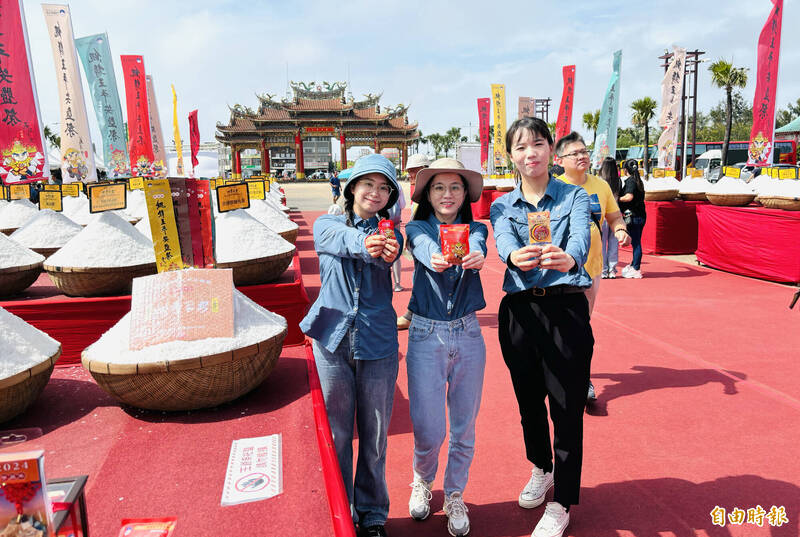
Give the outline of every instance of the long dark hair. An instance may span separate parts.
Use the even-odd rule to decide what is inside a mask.
[[[423,189],[422,196],[414,214],[413,220],[427,220],[434,211],[429,199],[429,192],[435,176],[426,183]],[[468,184],[466,180],[463,176],[459,176],[465,189],[465,197],[463,201],[458,213],[461,223],[470,223],[474,221],[470,200]]]
[[[505,140],[506,152],[510,157],[512,150],[512,146],[520,130],[528,130],[532,135],[538,135],[545,139],[551,147],[554,145],[552,134],[546,122],[540,118],[528,117],[523,117],[516,120],[511,124],[506,133]],[[514,175],[517,183],[522,179],[519,170],[515,169]]]
[[[644,189],[644,185],[640,176],[638,168],[638,163],[634,159],[629,159],[625,161],[623,166],[628,173],[635,182],[637,190],[643,193]]]
[[[352,227],[354,226],[355,213],[354,212],[354,196],[353,189],[360,178],[355,181],[349,182],[344,189],[350,194],[345,196],[345,205],[344,210],[346,217],[346,225]],[[385,205],[385,207],[377,212],[378,216],[382,219],[389,219],[389,212]],[[387,201],[387,207],[391,202]]]
[[[606,157],[601,164],[599,172],[599,176],[605,180],[609,185],[614,196],[618,197],[622,186],[616,161],[611,157]]]

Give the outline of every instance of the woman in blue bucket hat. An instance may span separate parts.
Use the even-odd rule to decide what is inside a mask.
[[[312,339],[314,356],[338,459],[354,522],[359,527],[359,536],[376,537],[386,536],[384,526],[389,510],[389,497],[385,477],[386,444],[398,366],[398,343],[395,312],[392,306],[392,285],[389,268],[402,250],[403,238],[396,230],[394,239],[377,233],[379,218],[388,218],[388,210],[397,202],[399,189],[393,164],[381,154],[371,154],[357,160],[343,191],[345,202],[344,215],[321,215],[313,225],[315,248],[319,257],[321,284],[319,295],[299,327]],[[358,427],[359,445],[355,476],[353,477],[353,423]]]

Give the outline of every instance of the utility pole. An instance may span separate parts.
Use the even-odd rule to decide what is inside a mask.
[[[550,98],[545,98],[541,99],[534,99],[534,112],[533,116],[541,119],[545,121],[545,123],[549,123],[549,118]]]

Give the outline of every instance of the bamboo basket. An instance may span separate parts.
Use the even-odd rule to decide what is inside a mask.
[[[796,197],[774,196],[770,196],[762,197],[760,196],[755,200],[760,202],[765,207],[775,209],[781,209],[791,211],[800,211],[800,198]]]
[[[645,191],[645,195],[644,197],[645,201],[669,201],[673,200],[678,197],[679,193],[679,189],[672,189],[670,190],[665,190]]]
[[[20,293],[32,285],[42,272],[43,261],[34,264],[0,269],[0,297],[12,296]]]
[[[297,228],[279,233],[279,235],[287,241],[294,245],[297,239],[299,228]]]
[[[493,183],[489,183],[491,184],[484,183],[482,190],[496,190],[496,185]]]
[[[706,192],[679,192],[680,198],[686,201],[707,201]]]
[[[745,206],[751,203],[755,199],[756,195],[755,193],[749,194],[741,193],[743,194],[718,194],[707,191],[706,195],[709,202],[715,205],[722,206]]]
[[[60,345],[57,352],[42,362],[26,370],[5,379],[0,379],[0,424],[8,421],[23,413],[38,397],[48,382],[57,361],[61,353]]]
[[[256,388],[270,375],[276,364],[281,352],[283,341],[288,331],[285,327],[282,332],[271,338],[250,346],[215,355],[151,363],[127,364],[110,363],[89,359],[85,350],[82,354],[82,364],[92,375],[101,388],[122,403],[138,408],[167,411],[182,411],[213,407],[236,399]]]
[[[29,248],[33,251],[42,255],[46,258],[50,257],[52,255],[58,251],[62,247],[49,247],[47,248]]]
[[[155,263],[149,263],[140,265],[121,267],[106,267],[102,268],[86,267],[64,267],[44,265],[44,269],[48,274],[54,285],[66,296],[83,297],[130,295],[133,278],[154,274],[157,272]]]
[[[262,284],[279,278],[288,267],[291,262],[295,252],[295,248],[288,252],[267,257],[227,263],[217,263],[215,268],[229,268],[233,269],[233,281],[235,286],[252,285]]]
[[[7,228],[5,229],[0,229],[0,233],[1,232],[4,234],[9,236],[19,228]]]

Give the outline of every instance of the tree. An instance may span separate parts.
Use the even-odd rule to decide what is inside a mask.
[[[593,138],[592,147],[593,149],[596,141],[596,133],[599,123],[600,113],[600,109],[598,109],[593,112],[585,112],[582,117],[582,122],[585,127],[589,130],[593,132]]]
[[[728,148],[730,141],[733,107],[732,96],[733,88],[744,88],[747,83],[747,68],[734,67],[732,63],[721,59],[708,66],[712,76],[712,84],[726,90],[726,108],[725,135],[722,146],[721,161],[722,166],[726,165],[726,160]]]
[[[631,108],[633,111],[633,115],[632,119],[633,123],[644,129],[644,156],[643,160],[644,166],[645,176],[649,176],[649,121],[654,117],[657,104],[655,100],[649,97],[645,97],[631,102]]]
[[[432,133],[427,136],[427,142],[431,144],[434,150],[435,158],[438,159],[444,147],[444,137],[440,134],[436,133]]]
[[[445,152],[445,155],[447,158],[449,150],[453,149],[461,138],[461,129],[457,127],[452,127],[444,134],[445,142],[443,148]]]
[[[60,136],[56,135],[47,125],[44,128],[44,137],[53,147],[60,148],[61,144]]]
[[[800,98],[798,98],[795,104],[788,104],[786,109],[779,109],[776,114],[776,129],[786,125],[796,118],[800,116]]]

